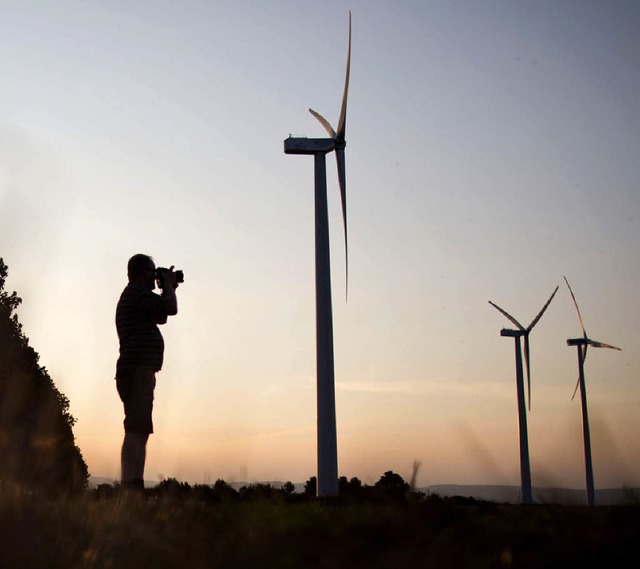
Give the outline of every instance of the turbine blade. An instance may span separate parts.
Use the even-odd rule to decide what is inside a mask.
[[[528,404],[529,412],[531,409],[531,393],[530,370],[530,354],[529,335],[527,332],[524,337],[524,354],[527,377]]]
[[[321,115],[312,109],[310,107],[309,111],[322,125],[329,134],[331,138],[336,138],[336,134],[328,121]]]
[[[347,213],[346,190],[345,154],[344,148],[336,148],[335,152],[336,152],[338,175],[341,197],[345,243],[345,255],[346,277],[346,288],[345,299],[348,295],[348,257],[347,234]]]
[[[605,348],[612,349],[620,351],[622,351],[621,348],[616,347],[602,342],[592,340],[590,343],[593,346],[597,348]]]
[[[497,305],[491,301],[488,301],[489,303],[490,304],[500,312],[521,330],[525,332],[525,328],[514,318],[508,313]]]
[[[338,124],[338,129],[336,139],[341,142],[345,140],[346,122],[346,114],[348,93],[350,74],[351,43],[351,11],[349,11],[349,29],[348,52],[345,83],[342,102],[341,111]]]
[[[542,309],[527,328],[527,331],[530,331],[535,326],[542,316],[550,304],[553,299],[559,288],[557,285],[554,291]]]
[[[566,277],[564,275],[563,277],[569,289],[571,295],[578,314],[579,319],[582,329],[584,338],[587,339],[587,336],[583,321],[577,302],[574,294],[572,290]]]
[[[573,401],[577,392],[580,383],[580,379],[578,378],[573,394],[571,398],[571,401]]]

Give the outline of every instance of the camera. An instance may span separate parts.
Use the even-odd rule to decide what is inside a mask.
[[[156,278],[159,288],[164,288],[164,274],[170,270],[164,267],[156,267]],[[184,274],[182,270],[175,270],[174,272],[176,279],[177,284],[184,282]]]

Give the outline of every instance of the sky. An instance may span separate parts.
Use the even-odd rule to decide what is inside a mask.
[[[324,128],[306,111],[311,106],[337,127],[344,83],[349,9],[353,18],[351,72],[346,131],[349,291],[345,300],[345,252],[334,156],[327,157],[332,276],[339,473],[372,484],[388,469],[410,478],[414,461],[421,461],[417,484],[520,484],[514,346],[499,330],[512,325],[487,303],[491,299],[527,326],[559,284],[559,292],[531,335],[532,400],[528,419],[533,486],[585,486],[580,403],[572,395],[578,373],[576,350],[565,343],[582,332],[563,274],[573,286],[589,337],[622,347],[622,351],[590,349],[586,372],[596,488],[640,485],[640,307],[637,296],[640,279],[640,5],[632,1],[338,1],[36,1],[0,3],[0,254],[9,268],[8,287],[24,299],[17,315],[59,390],[69,398],[77,443],[93,475],[118,478],[123,412],[113,381],[118,350],[114,316],[130,255],[141,252],[184,271],[186,281],[178,289],[179,314],[164,325],[165,364],[157,379],[153,434],[148,444],[147,480],[175,477],[188,482],[289,480],[302,483],[316,473],[316,440],[313,159],[283,154],[283,142],[290,134],[324,138]]]

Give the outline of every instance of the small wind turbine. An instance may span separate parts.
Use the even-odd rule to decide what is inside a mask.
[[[521,347],[520,338],[524,336],[524,356],[527,374],[527,397],[530,409],[531,398],[530,383],[530,353],[529,334],[545,312],[560,287],[556,288],[544,306],[527,328],[521,325],[515,318],[490,300],[489,303],[517,326],[517,330],[509,329],[501,329],[501,337],[513,337],[515,341],[516,378],[519,425],[520,451],[520,459],[522,502],[526,504],[533,504],[530,466],[525,401]]]
[[[590,433],[588,419],[586,387],[584,372],[584,362],[586,358],[587,350],[588,345],[597,348],[607,348],[621,351],[621,348],[588,338],[580,311],[574,294],[566,277],[563,277],[567,285],[577,311],[583,334],[583,338],[567,339],[567,346],[577,346],[579,375],[577,384],[572,397],[572,401],[579,386],[580,387],[583,425],[583,436],[585,460],[586,478],[587,504],[591,506],[595,505],[595,491],[590,440]]]
[[[345,150],[346,112],[350,70],[351,36],[351,12],[349,12],[349,33],[346,75],[342,103],[337,132],[335,132],[328,121],[314,110],[309,109],[310,113],[318,120],[329,134],[331,138],[318,138],[290,137],[284,140],[284,150],[286,154],[314,155],[315,181],[315,260],[316,282],[316,337],[317,359],[317,457],[318,463],[317,496],[336,496],[338,492],[337,446],[335,396],[332,309],[326,177],[326,154],[335,150],[341,196],[345,241],[345,260],[348,272],[346,197]]]

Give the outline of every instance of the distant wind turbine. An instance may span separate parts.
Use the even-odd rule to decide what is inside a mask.
[[[586,387],[584,372],[584,364],[587,352],[587,347],[590,346],[597,348],[606,348],[621,351],[621,348],[588,338],[580,311],[574,294],[566,277],[564,278],[576,308],[583,334],[582,338],[568,339],[566,345],[577,346],[579,375],[577,384],[572,397],[573,399],[578,388],[580,387],[583,424],[583,436],[585,460],[586,478],[587,504],[591,506],[595,505],[595,491],[592,461],[589,424],[588,419]]]
[[[318,120],[331,137],[314,139],[289,136],[284,142],[284,150],[286,154],[314,155],[315,181],[315,260],[316,282],[316,336],[317,358],[317,456],[318,463],[317,496],[336,496],[338,492],[337,446],[336,423],[332,310],[326,175],[326,154],[332,151],[336,153],[338,176],[341,196],[345,241],[345,261],[348,275],[345,154],[346,113],[350,71],[351,37],[351,12],[349,12],[349,33],[346,75],[342,103],[337,132],[333,130],[329,122],[314,110],[309,109],[310,113]]]
[[[524,336],[524,356],[527,374],[527,397],[530,409],[531,398],[530,383],[530,352],[529,335],[531,331],[541,318],[559,289],[558,285],[544,306],[527,328],[523,326],[511,315],[491,301],[488,302],[516,326],[518,330],[508,329],[501,329],[501,337],[513,337],[515,341],[516,378],[519,425],[520,451],[520,459],[522,502],[528,505],[533,503],[527,427],[521,347],[520,338]]]

